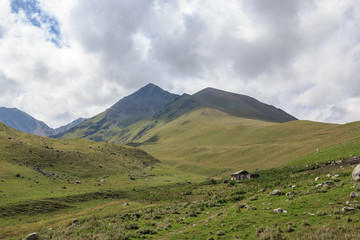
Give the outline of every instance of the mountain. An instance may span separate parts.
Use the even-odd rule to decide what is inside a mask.
[[[105,111],[87,120],[73,128],[54,137],[59,138],[84,137],[98,141],[105,141],[108,135],[123,131],[122,129],[134,123],[144,119],[154,114],[166,105],[179,97],[179,95],[170,93],[153,84],[148,84],[134,93],[122,99]]]
[[[16,108],[12,108],[0,107],[0,122],[1,122],[15,129],[25,133],[34,134],[40,136],[49,136],[60,133],[69,129],[75,126],[86,119],[80,118],[64,126],[54,129],[49,127],[43,122],[36,119],[30,115]]]
[[[193,95],[193,98],[202,106],[209,108],[216,109],[234,116],[251,119],[254,119],[272,122],[285,122],[292,121],[297,119],[280,109],[270,105],[261,102],[251,97],[234,93],[227,92],[219,90],[212,88],[207,88]]]
[[[1,122],[13,128],[23,132],[37,135],[42,136],[48,136],[52,134],[53,134],[53,129],[46,125],[45,123],[34,118],[28,114],[18,109],[14,108],[10,108],[0,107],[0,122]]]
[[[68,130],[76,126],[86,120],[86,118],[79,118],[75,120],[68,124],[55,129],[53,129],[53,133],[50,135],[54,135],[59,134]]]
[[[158,119],[165,118],[170,121],[188,112],[202,108],[206,108],[215,109],[234,116],[243,118],[261,120],[271,122],[278,122],[278,123],[298,120],[294,117],[280,109],[270,105],[261,102],[249,96],[232,93],[212,88],[207,88],[192,95],[185,94],[166,106],[160,111],[154,115],[153,119]]]

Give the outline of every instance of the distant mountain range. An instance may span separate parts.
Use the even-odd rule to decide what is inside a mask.
[[[0,122],[1,122],[17,130],[21,131],[25,133],[33,134],[41,136],[49,136],[53,135],[58,134],[71,128],[84,121],[84,118],[80,118],[64,126],[54,129],[50,127],[43,122],[36,119],[30,115],[16,108],[12,108],[0,107]]]
[[[15,108],[0,107],[0,122],[20,131],[41,136],[51,136],[64,139],[78,137],[83,137],[97,141],[109,141],[123,143],[130,141],[128,136],[132,135],[131,131],[137,132],[137,136],[143,135],[148,130],[154,127],[160,121],[170,122],[183,115],[202,108],[214,109],[236,117],[279,123],[297,120],[296,118],[278,108],[261,102],[251,97],[212,88],[207,88],[192,95],[187,94],[179,95],[168,92],[153,84],[148,84],[134,93],[122,99],[103,112],[91,118],[87,119],[80,118],[67,125],[54,129],[49,127],[45,123],[34,118],[28,114]],[[150,119],[152,123],[146,129],[136,130],[131,130],[130,126],[145,119]]]
[[[211,88],[207,88],[192,95],[187,94],[179,95],[170,93],[153,84],[149,84],[136,92],[124,98],[105,111],[89,119],[74,127],[55,136],[55,137],[64,139],[78,137],[85,137],[97,141],[106,141],[124,143],[129,140],[131,125],[145,119],[152,119],[152,124],[146,129],[142,129],[138,134],[142,134],[156,125],[159,120],[169,122],[181,116],[197,109],[206,108],[215,109],[233,116],[278,123],[292,121],[297,119],[282,110],[266,104],[248,96],[232,93]]]

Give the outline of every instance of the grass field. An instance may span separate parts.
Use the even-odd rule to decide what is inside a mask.
[[[266,169],[286,165],[309,155],[317,153],[322,149],[354,140],[358,137],[360,122],[343,125],[331,124],[306,121],[294,121],[280,124],[239,118],[211,109],[200,109],[168,123],[158,122],[156,126],[144,132],[141,137],[129,143],[138,147],[151,154],[163,162],[188,172],[192,172],[209,176],[225,176],[235,170],[244,169],[252,170],[259,169]],[[153,122],[141,122],[132,126],[131,133],[139,133]],[[343,152],[343,157],[350,155]]]
[[[9,225],[2,226],[2,234],[14,235],[16,240],[22,234],[20,230],[27,232],[38,231],[44,239],[203,239],[339,239],[359,239],[360,207],[355,199],[350,198],[350,192],[360,190],[360,185],[350,180],[352,167],[338,168],[340,167],[326,168],[324,164],[316,166],[284,168],[260,171],[260,178],[237,182],[211,184],[210,181],[197,183],[176,183],[153,187],[138,187],[136,191],[125,191],[123,199],[105,199],[93,200],[81,203],[71,203],[75,208],[68,210],[60,210],[49,215],[35,214],[33,222],[25,220]],[[326,181],[332,181],[335,185],[323,187],[318,185]],[[283,192],[277,196],[269,194],[275,189],[279,189]],[[273,211],[279,207],[287,211],[286,213],[277,213]],[[342,211],[345,206],[354,209],[347,212]],[[315,177],[321,178],[315,183]],[[74,218],[79,222],[73,223]]]
[[[360,191],[360,185],[350,179],[353,166],[329,166],[324,164],[360,155],[359,122],[344,125],[328,124],[305,121],[297,121],[279,124],[233,117],[215,110],[201,109],[170,122],[157,122],[156,126],[142,130],[154,122],[144,122],[131,126],[133,137],[139,137],[131,143],[147,152],[132,147],[96,142],[85,139],[57,140],[24,134],[0,124],[0,239],[19,239],[34,231],[38,231],[43,239],[242,239],[359,239],[359,206],[357,200],[349,197],[351,191]],[[242,168],[259,173],[261,178],[223,184],[220,180],[229,178],[229,174]],[[278,196],[268,195],[273,189],[280,189],[283,193]],[[335,184],[327,187],[317,186],[327,180]],[[277,214],[273,210],[280,207],[288,212]],[[218,184],[210,184],[209,177],[218,178]],[[346,206],[354,209],[348,212],[341,211]]]

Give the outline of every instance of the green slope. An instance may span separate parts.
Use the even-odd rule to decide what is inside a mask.
[[[106,174],[123,173],[135,169],[141,169],[158,163],[158,160],[141,150],[129,147],[104,143],[99,143],[85,139],[58,140],[26,134],[15,130],[3,124],[0,124],[0,161],[4,160],[16,164],[55,174],[65,174],[73,176],[97,176]]]
[[[127,137],[121,135],[110,140],[114,142],[122,142],[127,138],[128,144],[136,146],[148,152],[162,161],[187,171],[210,175],[227,174],[232,171],[244,168],[251,170],[257,169],[267,169],[291,163],[300,158],[326,148],[357,137],[356,131],[351,130],[357,128],[360,124],[356,123],[344,125],[331,124],[306,121],[293,121],[285,123],[273,123],[236,117],[214,109],[202,108],[184,115],[170,122],[163,120],[156,121],[152,120],[142,121],[135,124],[126,129]]]

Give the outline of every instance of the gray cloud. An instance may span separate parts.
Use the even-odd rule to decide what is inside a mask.
[[[107,108],[121,98],[150,82],[177,93],[187,92],[192,93],[209,86],[249,95],[281,108],[302,119],[342,122],[358,120],[360,109],[357,105],[360,91],[359,71],[360,61],[360,5],[357,1],[309,0],[240,1],[232,0],[221,2],[213,0],[191,1],[136,0],[132,1],[120,0],[97,1],[93,0],[65,0],[60,3],[68,8],[60,8],[46,1],[38,0],[50,15],[56,17],[62,34],[63,48],[48,45],[37,29],[22,25],[17,16],[0,8],[0,14],[6,16],[0,23],[7,31],[0,40],[0,74],[1,85],[6,87],[0,93],[12,94],[16,93],[20,96],[14,100],[2,97],[4,103],[9,102],[55,126],[80,116],[89,117]]]

